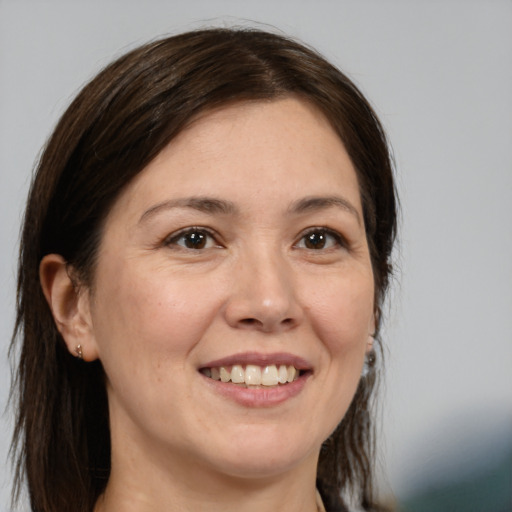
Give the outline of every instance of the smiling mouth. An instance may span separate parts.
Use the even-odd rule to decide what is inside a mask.
[[[211,379],[225,383],[231,383],[246,387],[270,387],[283,386],[296,380],[309,371],[300,370],[292,365],[271,365],[261,366],[249,364],[247,365],[236,364],[231,366],[208,367],[200,369],[200,373]]]

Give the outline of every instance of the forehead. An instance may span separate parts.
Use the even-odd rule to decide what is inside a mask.
[[[154,203],[182,195],[209,196],[214,192],[235,202],[258,197],[268,199],[269,194],[279,203],[296,199],[300,196],[327,195],[335,189],[349,196],[360,210],[359,190],[355,170],[341,140],[323,114],[315,107],[300,99],[290,97],[280,100],[237,103],[208,112],[194,120],[168,144],[150,164],[134,178],[117,202],[114,208],[131,208],[139,210]]]

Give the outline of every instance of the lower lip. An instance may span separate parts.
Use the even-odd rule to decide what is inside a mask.
[[[219,394],[245,407],[250,407],[254,408],[263,407],[270,407],[278,405],[298,395],[303,389],[311,373],[306,373],[293,382],[287,384],[270,387],[248,388],[231,383],[225,383],[221,381],[214,380],[208,377],[201,375],[214,392]]]

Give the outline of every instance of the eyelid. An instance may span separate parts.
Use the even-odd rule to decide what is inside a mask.
[[[219,247],[223,245],[219,241],[219,237],[216,232],[209,228],[202,226],[188,226],[190,227],[183,228],[168,235],[163,241],[163,245],[168,246],[175,246],[180,247],[187,250],[188,248],[177,244],[177,241],[184,236],[188,234],[196,232],[200,232],[204,233],[214,241],[214,246]],[[199,249],[191,249],[189,250],[199,251]]]
[[[306,229],[302,231],[294,245],[296,248],[300,242],[308,235],[313,233],[320,232],[332,237],[336,242],[339,247],[344,248],[348,248],[348,242],[346,238],[338,231],[334,229],[323,226],[315,226]],[[320,253],[321,249],[318,250]],[[324,251],[327,249],[323,249]],[[314,251],[313,249],[310,250]]]

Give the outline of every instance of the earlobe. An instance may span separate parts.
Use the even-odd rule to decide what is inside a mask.
[[[374,334],[372,333],[370,333],[368,337],[366,348],[366,353],[367,355],[373,351],[374,347]]]
[[[376,317],[375,313],[372,317],[368,331],[368,336],[366,350],[366,354],[368,354],[372,352],[374,348],[374,344],[376,332],[376,326],[377,324]]]
[[[62,256],[55,254],[49,254],[42,259],[39,269],[39,273],[42,290],[52,312],[55,323],[65,342],[69,352],[73,355],[88,361],[98,359],[98,353],[92,327],[88,293],[84,290],[80,290],[72,278],[68,264]]]

